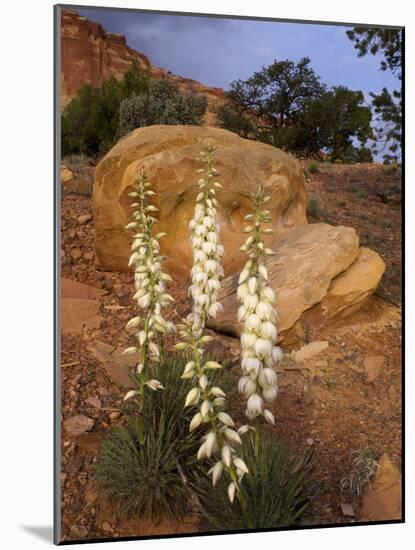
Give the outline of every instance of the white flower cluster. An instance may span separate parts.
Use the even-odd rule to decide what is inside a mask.
[[[153,214],[158,209],[149,203],[148,199],[156,194],[150,187],[150,183],[143,169],[136,182],[134,191],[129,194],[134,200],[131,206],[134,210],[133,221],[125,227],[135,231],[131,248],[132,252],[128,265],[134,269],[135,292],[133,299],[137,300],[138,306],[146,311],[145,316],[134,316],[125,327],[129,330],[133,330],[139,346],[132,346],[123,351],[123,355],[133,355],[140,349],[140,360],[137,366],[137,374],[140,375],[141,387],[140,391],[132,390],[126,394],[125,400],[138,394],[143,395],[144,385],[153,390],[161,389],[163,385],[157,380],[148,378],[144,370],[148,362],[159,362],[162,354],[161,343],[161,336],[165,333],[175,331],[173,323],[165,320],[162,315],[162,308],[170,304],[174,299],[165,292],[165,283],[172,280],[170,276],[162,271],[159,240],[166,234],[160,233],[153,236],[153,226],[158,222]]]
[[[183,341],[176,345],[177,349],[191,351],[192,359],[185,366],[182,378],[195,380],[196,384],[189,392],[184,406],[198,406],[199,410],[190,422],[190,432],[205,423],[211,428],[204,437],[197,456],[199,460],[217,456],[216,462],[209,471],[215,486],[225,469],[230,479],[228,487],[228,496],[232,503],[236,494],[242,499],[240,484],[242,478],[248,471],[246,464],[238,455],[236,448],[242,444],[240,434],[246,427],[237,431],[230,415],[223,411],[226,395],[220,387],[213,385],[210,378],[212,371],[223,368],[218,362],[206,360],[204,356],[206,343],[213,339],[209,336],[204,334],[205,324],[208,317],[216,315],[221,307],[217,300],[223,271],[220,260],[223,254],[223,247],[219,243],[219,227],[216,221],[218,203],[214,196],[216,188],[220,188],[220,184],[214,181],[217,172],[212,165],[214,157],[214,148],[209,145],[206,155],[206,170],[202,169],[198,173],[205,173],[205,177],[198,181],[200,192],[197,197],[194,217],[189,224],[194,262],[192,270],[192,284],[189,290],[192,300],[192,311],[179,329]]]
[[[271,198],[264,195],[264,190],[261,185],[257,192],[252,194],[254,206],[254,214],[248,214],[245,218],[249,223],[244,230],[249,236],[241,249],[247,253],[249,258],[240,275],[237,296],[241,303],[238,312],[238,320],[244,324],[244,330],[241,337],[242,360],[241,364],[243,375],[239,380],[238,389],[247,399],[246,415],[250,420],[257,419],[262,415],[273,426],[275,422],[272,412],[266,408],[266,403],[272,403],[276,398],[278,389],[277,384],[277,375],[273,368],[277,362],[282,359],[282,350],[276,344],[278,334],[276,325],[277,317],[275,306],[275,292],[267,285],[268,273],[263,260],[265,256],[274,254],[272,250],[264,246],[261,234],[271,233],[273,229],[261,229],[262,223],[271,223],[270,212],[260,208]]]
[[[191,242],[194,263],[191,271],[192,283],[188,290],[193,300],[193,312],[200,317],[203,324],[208,316],[215,317],[221,307],[217,300],[220,287],[220,279],[224,273],[220,261],[224,253],[224,248],[219,242],[219,225],[216,221],[218,202],[215,196],[215,188],[221,188],[221,183],[213,181],[218,174],[212,165],[214,156],[214,148],[209,146],[206,156],[206,169],[200,169],[198,173],[206,175],[197,182],[200,190],[196,198],[196,204],[193,218],[188,225],[191,232]]]

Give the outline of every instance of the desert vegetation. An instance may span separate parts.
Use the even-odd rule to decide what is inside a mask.
[[[86,84],[80,88],[75,98],[67,105],[62,114],[62,126],[61,135],[63,156],[74,154],[94,156],[102,156],[124,135],[135,128],[155,124],[185,124],[196,125],[201,124],[201,119],[206,110],[206,98],[190,93],[181,93],[175,84],[168,80],[152,80],[135,65],[131,69],[127,70],[120,81],[112,77],[96,87]]]
[[[151,233],[157,220],[154,214],[157,209],[147,201],[154,193],[145,172],[141,173],[132,192],[134,215],[127,228],[134,231],[130,263],[133,267],[136,292],[134,296],[143,315],[134,317],[127,323],[126,330],[132,330],[137,343],[125,349],[124,355],[140,354],[133,376],[136,388],[128,391],[123,399],[130,402],[125,426],[114,430],[103,445],[97,468],[98,479],[104,489],[126,512],[154,520],[167,515],[174,518],[185,512],[187,498],[194,494],[198,502],[197,512],[204,516],[210,527],[222,530],[245,528],[276,527],[292,524],[305,509],[312,496],[310,463],[296,460],[285,446],[261,434],[260,418],[274,426],[274,414],[264,406],[277,398],[277,376],[273,367],[282,357],[282,351],[276,344],[277,333],[274,291],[267,284],[268,274],[261,257],[275,253],[264,246],[261,235],[273,230],[262,228],[262,224],[271,222],[270,213],[262,207],[269,200],[261,186],[252,196],[253,212],[246,215],[245,232],[252,233],[242,247],[249,259],[240,274],[238,294],[242,302],[238,315],[245,327],[241,339],[241,376],[237,388],[245,398],[247,423],[237,427],[227,408],[226,394],[221,385],[222,364],[207,357],[205,347],[213,338],[206,333],[206,319],[216,316],[221,307],[218,297],[223,270],[220,261],[225,251],[220,243],[219,226],[215,218],[220,205],[214,194],[221,185],[214,164],[214,148],[210,146],[202,154],[206,165],[199,170],[198,193],[193,217],[189,225],[193,255],[189,293],[192,300],[191,311],[178,327],[180,340],[174,347],[186,356],[186,360],[164,352],[163,335],[175,330],[175,325],[162,317],[162,309],[173,300],[164,287],[171,277],[161,271],[159,241],[164,235]],[[209,490],[204,483],[206,463],[215,489]],[[227,499],[223,502],[223,478],[228,478],[225,484]],[[223,516],[223,505],[234,509]],[[267,494],[276,493],[279,498],[267,498]],[[182,509],[175,506],[178,499],[182,500]],[[151,394],[166,394],[156,400]],[[184,366],[181,374],[176,365]],[[287,479],[288,472],[296,473]]]
[[[244,81],[236,80],[215,109],[217,125],[234,133],[203,127],[209,103],[203,93],[185,92],[168,78],[154,79],[136,66],[99,86],[84,85],[62,113],[63,182],[61,259],[62,287],[62,540],[263,529],[371,521],[386,512],[392,520],[400,515],[401,342],[400,337],[401,267],[401,191],[399,95],[383,91],[369,106],[360,90],[325,86],[306,58],[299,61],[277,60]],[[360,56],[384,51],[386,68],[399,69],[397,36],[355,29],[349,35]],[[119,267],[109,270],[97,260],[107,238]],[[389,509],[380,511],[370,500],[387,479]],[[115,187],[117,219],[102,209],[108,185]],[[384,148],[386,166],[373,160]],[[256,167],[254,153],[264,161]]]

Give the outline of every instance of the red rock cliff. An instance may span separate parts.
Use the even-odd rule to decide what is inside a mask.
[[[71,10],[63,10],[61,24],[61,49],[62,53],[61,66],[61,95],[62,109],[75,96],[79,88],[84,84],[101,85],[103,81],[113,76],[118,79],[122,78],[123,73],[131,67],[135,61],[141,69],[146,70],[151,78],[168,78],[174,81],[182,91],[192,90],[207,96],[209,106],[205,121],[209,124],[213,123],[212,107],[223,98],[224,94],[223,90],[219,88],[211,88],[191,79],[182,78],[164,69],[152,65],[147,56],[129,47],[124,36],[106,32],[100,24],[93,22]]]

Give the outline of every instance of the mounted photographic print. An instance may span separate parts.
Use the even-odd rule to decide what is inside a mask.
[[[55,544],[352,525],[403,522],[401,295],[402,291],[402,96],[404,28],[317,22],[60,5],[55,7],[56,259],[55,486]]]

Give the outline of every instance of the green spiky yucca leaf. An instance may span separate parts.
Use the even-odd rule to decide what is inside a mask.
[[[102,446],[96,469],[96,476],[100,487],[122,512],[130,516],[150,517],[153,521],[166,517],[179,517],[185,514],[188,497],[186,488],[181,478],[178,466],[181,461],[186,470],[188,457],[193,455],[191,442],[189,437],[179,440],[169,432],[168,424],[162,417],[156,426],[150,425],[146,427],[145,440],[143,444],[140,443],[140,426],[137,418],[129,418],[125,426],[115,427]]]
[[[261,433],[260,440],[259,455],[255,456],[254,446],[247,436],[244,440],[241,456],[247,465],[250,473],[243,477],[242,484],[246,501],[248,515],[255,529],[287,527],[298,522],[312,500],[315,489],[315,484],[312,480],[313,462],[311,455],[301,457],[295,456],[288,446],[276,439],[271,433]],[[213,488],[209,484],[200,479],[198,485],[198,494],[202,507],[202,515],[212,529],[223,531],[228,530],[242,530],[247,528],[238,499],[229,506],[227,491],[227,484],[225,479],[221,479],[217,487]]]

